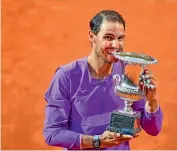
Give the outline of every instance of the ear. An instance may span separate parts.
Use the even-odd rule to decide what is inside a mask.
[[[90,29],[89,32],[89,40],[91,43],[95,43],[95,38],[93,33]]]

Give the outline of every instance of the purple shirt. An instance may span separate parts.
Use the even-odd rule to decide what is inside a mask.
[[[80,149],[80,134],[94,135],[98,135],[103,133],[106,129],[110,121],[111,113],[115,110],[124,108],[124,101],[120,97],[115,95],[114,90],[115,82],[112,77],[115,74],[122,74],[124,68],[120,62],[115,63],[112,72],[108,77],[103,80],[94,79],[90,74],[88,66],[87,57],[81,59],[60,67],[56,72],[45,95],[45,98],[48,104],[46,106],[45,113],[44,136],[47,144],[54,146],[58,146],[63,147],[69,149],[73,149],[77,150]],[[153,113],[148,113],[145,109],[145,102],[142,98],[142,100],[134,102],[133,109],[142,112],[141,126],[148,134],[156,136],[160,131],[162,124],[163,116],[160,106],[157,111]],[[128,141],[120,145],[105,149],[114,150],[130,150]]]

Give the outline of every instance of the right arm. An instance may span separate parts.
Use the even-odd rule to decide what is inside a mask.
[[[53,146],[58,146],[66,148],[75,149],[80,149],[80,133],[77,133],[68,129],[68,121],[70,114],[70,110],[71,108],[69,98],[69,94],[68,89],[69,91],[69,80],[61,69],[59,69],[55,74],[49,87],[46,93],[45,94],[45,99],[47,103],[45,110],[45,114],[44,133],[44,137],[47,144]]]

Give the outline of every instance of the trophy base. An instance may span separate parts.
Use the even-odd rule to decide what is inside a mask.
[[[122,134],[134,136],[141,131],[140,123],[141,113],[139,112],[134,111],[133,113],[127,113],[123,111],[119,110],[118,112],[114,112],[112,113],[110,123],[107,129],[110,131]]]

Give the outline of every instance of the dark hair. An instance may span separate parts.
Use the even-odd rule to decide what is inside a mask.
[[[104,19],[108,21],[114,22],[118,22],[123,24],[124,28],[125,31],[125,21],[122,16],[122,15],[117,12],[113,10],[104,10],[95,15],[91,21],[90,22],[90,28],[92,32],[96,35],[99,33],[101,25]]]

